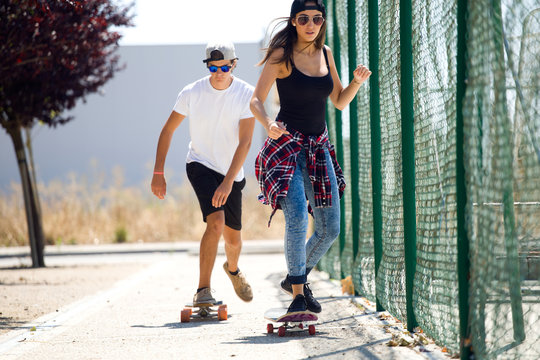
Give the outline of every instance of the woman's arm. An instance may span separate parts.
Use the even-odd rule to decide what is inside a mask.
[[[283,75],[285,64],[276,62],[283,56],[283,49],[281,48],[274,51],[264,66],[254,91],[250,104],[250,108],[256,119],[263,125],[267,132],[269,137],[275,139],[279,138],[282,134],[287,133],[283,125],[274,121],[269,117],[264,108],[264,103],[272,86],[277,78]]]
[[[335,107],[342,110],[351,102],[356,95],[360,87],[369,77],[371,73],[368,68],[363,65],[360,65],[353,71],[354,79],[345,89],[343,86],[338,75],[333,55],[331,49],[325,45],[327,51],[332,78],[334,83],[334,87],[332,93],[330,94],[330,98]]]

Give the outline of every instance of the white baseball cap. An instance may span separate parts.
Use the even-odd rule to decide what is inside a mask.
[[[233,43],[229,42],[217,42],[213,43],[208,43],[206,47],[206,59],[202,61],[206,63],[211,61],[228,60],[234,60],[238,59],[235,53],[235,49]]]

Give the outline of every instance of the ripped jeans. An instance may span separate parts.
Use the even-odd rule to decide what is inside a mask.
[[[293,176],[290,181],[287,196],[279,201],[284,214],[286,225],[284,246],[290,284],[301,284],[306,283],[307,275],[329,249],[339,234],[340,228],[340,213],[339,192],[336,178],[331,158],[327,148],[325,152],[328,174],[330,179],[332,196],[332,206],[323,208],[313,208],[314,216],[314,232],[306,244],[306,239],[308,227],[308,211],[306,194],[310,204],[314,204],[314,192],[308,175],[306,155],[304,149],[297,154],[297,163]]]

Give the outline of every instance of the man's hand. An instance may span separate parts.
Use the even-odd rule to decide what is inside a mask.
[[[212,201],[212,205],[217,208],[221,207],[225,204],[232,189],[232,182],[228,183],[230,182],[223,181],[216,190],[213,196]]]
[[[166,194],[166,182],[165,178],[163,174],[154,174],[152,179],[151,186],[152,191],[154,195],[158,197],[160,199],[164,199],[164,198]]]

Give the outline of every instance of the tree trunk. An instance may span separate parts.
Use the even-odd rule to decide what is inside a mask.
[[[26,212],[29,240],[33,267],[45,267],[44,258],[44,237],[41,218],[39,210],[39,200],[35,191],[35,187],[29,172],[24,145],[21,132],[21,127],[17,125],[7,129],[7,130],[13,142],[20,173]]]
[[[28,151],[27,153],[29,170],[31,177],[31,183],[33,186],[33,191],[37,200],[36,203],[39,218],[42,219],[41,215],[42,213],[39,198],[40,200],[37,184],[37,178],[35,165],[33,153],[33,148],[31,135],[31,131],[28,127],[24,127],[25,131],[26,142],[25,144]]]

